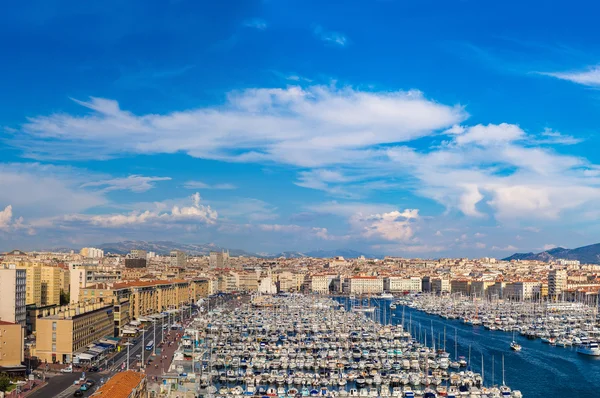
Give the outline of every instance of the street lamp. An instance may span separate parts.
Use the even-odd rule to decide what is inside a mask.
[[[124,343],[127,345],[127,370],[129,370],[130,364],[130,346],[133,344],[128,341],[126,342],[128,343]]]
[[[154,342],[153,347],[153,355],[156,355],[156,319],[154,319],[153,322],[154,331],[153,332],[153,338]]]
[[[142,367],[146,367],[144,366],[145,362],[144,358],[145,344],[145,326],[143,326],[143,334],[141,352],[142,350],[141,359],[142,357],[142,362],[140,366],[140,370]]]

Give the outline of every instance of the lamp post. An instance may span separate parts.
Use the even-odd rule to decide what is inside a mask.
[[[143,366],[145,368],[144,352],[145,350],[145,326],[143,326],[143,334],[142,345],[141,349],[142,353],[141,359],[142,357],[142,362],[140,368],[140,370]]]
[[[154,342],[153,347],[153,355],[156,355],[156,319],[154,319],[153,322],[154,331],[153,332],[153,338]]]
[[[130,344],[129,339],[126,344],[127,346],[127,370],[129,370],[130,360],[130,348],[131,342]]]

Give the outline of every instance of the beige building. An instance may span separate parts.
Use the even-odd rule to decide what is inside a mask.
[[[549,272],[548,277],[548,296],[553,299],[557,299],[567,288],[568,282],[568,275],[566,270],[562,269],[554,269]]]
[[[349,286],[349,290],[351,294],[368,294],[383,293],[383,279],[378,277],[372,276],[355,276],[348,279]]]
[[[61,269],[56,267],[43,266],[41,269],[41,306],[52,305],[60,305],[61,278]]]
[[[20,366],[24,360],[24,338],[25,329],[19,324],[10,322],[0,321],[0,368],[5,367],[11,367]]]
[[[471,295],[478,297],[488,297],[490,296],[489,292],[489,288],[495,284],[495,281],[490,281],[474,280],[476,281],[471,281]]]
[[[41,267],[39,264],[31,263],[24,263],[22,262],[17,264],[17,268],[25,270],[27,275],[26,302],[27,305],[34,305],[41,306]]]
[[[431,291],[435,293],[445,293],[450,292],[451,287],[450,284],[450,280],[443,278],[432,278],[430,281],[431,287]]]
[[[507,283],[504,289],[503,298],[511,300],[515,300],[520,301],[526,300],[539,299],[541,292],[541,282],[530,280],[526,281],[518,281],[510,283]]]
[[[114,308],[112,304],[98,303],[85,305],[74,305],[62,307],[62,311],[54,315],[48,316],[37,320],[36,346],[35,351],[36,355],[40,360],[52,363],[71,363],[75,353],[85,351],[87,346],[107,336],[113,336],[114,320]]]
[[[336,275],[332,274],[323,274],[319,275],[312,275],[311,280],[311,291],[315,293],[328,294],[332,280],[336,278]]]
[[[20,326],[25,327],[26,323],[26,270],[18,269],[13,265],[9,265],[8,268],[0,268],[0,321],[2,321],[19,324]]]
[[[452,294],[461,294],[465,296],[469,296],[470,294],[470,280],[462,279],[454,279],[450,281],[450,290]]]
[[[384,290],[388,292],[422,292],[422,279],[419,277],[412,277],[408,278],[393,276],[384,278]]]

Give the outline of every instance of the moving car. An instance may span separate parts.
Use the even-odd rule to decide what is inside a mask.
[[[73,373],[73,369],[72,366],[69,366],[60,370],[61,373]]]
[[[84,393],[80,390],[76,390],[73,395],[75,397],[83,397],[84,395]]]

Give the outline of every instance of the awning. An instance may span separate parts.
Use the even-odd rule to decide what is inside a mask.
[[[98,346],[96,346],[94,347],[89,349],[89,351],[95,353],[100,354],[104,352],[105,350],[106,349]]]
[[[134,320],[132,322],[131,320],[129,324],[133,326],[138,326],[142,323],[140,321]]]
[[[77,355],[77,357],[81,360],[89,360],[93,359],[96,355],[92,355],[87,353],[82,353]]]

